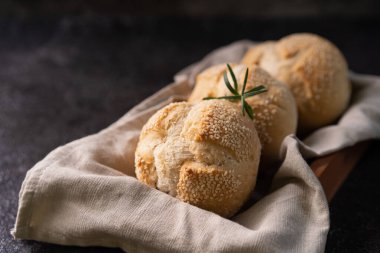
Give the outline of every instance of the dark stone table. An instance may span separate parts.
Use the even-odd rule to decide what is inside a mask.
[[[117,249],[66,247],[31,241],[13,241],[9,232],[14,224],[18,201],[18,192],[27,170],[57,146],[96,132],[109,125],[140,101],[172,81],[172,76],[180,69],[198,60],[213,49],[237,40],[248,38],[254,40],[276,39],[289,33],[306,31],[321,34],[336,43],[346,56],[351,69],[357,72],[380,75],[380,33],[379,29],[380,19],[366,19],[358,20],[338,18],[270,20],[237,19],[133,18],[108,18],[88,14],[76,17],[31,19],[13,18],[0,18],[0,252],[121,252]],[[327,243],[327,252],[380,252],[380,167],[380,141],[373,141],[367,153],[351,174],[330,205],[331,213],[331,228]]]

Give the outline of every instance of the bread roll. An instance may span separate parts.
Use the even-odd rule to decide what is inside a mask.
[[[252,97],[246,98],[247,103],[251,106],[254,112],[254,120],[256,127],[262,146],[262,160],[265,164],[269,164],[278,160],[279,156],[279,152],[283,139],[290,134],[295,133],[297,125],[297,114],[296,105],[293,97],[287,86],[274,79],[265,70],[253,65],[248,66],[243,64],[238,65],[232,64],[231,66],[239,84],[238,89],[240,93],[243,85],[246,69],[249,68],[248,78],[246,91],[263,84],[269,91]],[[197,76],[195,87],[188,101],[193,102],[201,101],[205,97],[209,96],[216,97],[231,95],[224,82],[223,74],[227,69],[226,64],[214,66],[206,70]],[[235,101],[236,106],[241,108],[241,101]],[[231,84],[232,82],[231,75],[229,77]]]
[[[241,61],[246,64],[256,64],[268,71],[273,76],[289,86],[296,100],[299,114],[299,120],[298,124],[300,133],[304,134],[323,126],[330,124],[338,118],[347,106],[349,101],[351,90],[350,84],[348,78],[347,64],[343,56],[337,48],[331,43],[325,39],[313,34],[294,34],[283,38],[277,42],[267,42],[254,47],[249,50]]]
[[[142,130],[135,154],[135,165],[137,178],[142,182],[169,194],[183,201],[218,214],[225,217],[229,217],[238,211],[253,189],[255,185],[260,156],[261,145],[253,122],[248,117],[244,117],[238,108],[228,101],[213,100],[192,104],[185,102],[173,103],[160,110],[149,119]]]

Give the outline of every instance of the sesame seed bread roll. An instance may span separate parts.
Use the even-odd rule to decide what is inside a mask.
[[[256,64],[268,71],[273,76],[289,86],[296,100],[299,114],[299,133],[304,134],[321,127],[333,123],[342,113],[348,105],[351,92],[351,87],[348,78],[348,70],[346,61],[340,51],[330,42],[319,36],[311,34],[295,34],[285,37],[277,42],[269,41],[252,48],[247,52],[242,61],[244,64]]]
[[[246,69],[249,68],[246,91],[263,84],[269,91],[252,97],[246,98],[246,102],[252,107],[254,114],[254,121],[262,146],[262,162],[265,164],[270,164],[279,160],[279,152],[283,139],[290,134],[295,133],[297,126],[297,113],[295,101],[287,86],[281,83],[272,77],[264,70],[254,65],[232,64],[231,67],[237,79],[239,92],[241,92]],[[213,66],[198,75],[196,79],[196,83],[193,91],[189,98],[188,102],[195,102],[200,101],[205,97],[211,96],[216,97],[232,95],[224,83],[223,73],[227,70],[226,64]],[[234,101],[235,105],[241,110],[241,101]],[[229,79],[232,85],[232,78],[228,72]]]
[[[255,186],[260,157],[261,145],[254,124],[248,117],[244,117],[238,108],[228,101],[214,100],[191,104],[186,102],[172,103],[155,113],[143,127],[135,154],[135,169],[138,180],[152,187],[167,193],[183,201],[215,213],[225,217],[229,217],[236,213],[247,199]]]

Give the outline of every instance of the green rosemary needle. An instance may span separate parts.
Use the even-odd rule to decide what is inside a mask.
[[[233,95],[232,96],[210,97],[206,97],[202,99],[204,100],[219,99],[225,99],[235,101],[240,100],[241,102],[243,116],[247,113],[249,117],[253,120],[254,116],[253,110],[251,106],[245,101],[246,98],[254,96],[267,91],[267,89],[264,85],[257,86],[253,88],[248,91],[245,91],[248,78],[249,69],[247,68],[245,73],[244,82],[242,88],[241,94],[239,94],[238,89],[238,85],[236,77],[230,65],[228,63],[227,65],[228,71],[229,71],[233,81],[233,87],[231,84],[229,80],[227,75],[227,71],[224,71],[223,75],[225,84],[228,89]]]

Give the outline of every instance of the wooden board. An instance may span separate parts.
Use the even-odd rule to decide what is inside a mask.
[[[355,145],[329,155],[319,158],[311,163],[310,167],[319,179],[324,190],[326,194],[327,200],[330,202],[333,198],[335,194],[345,180],[351,171],[356,165],[367,149],[369,145],[369,141],[365,141],[367,142],[362,142]]]

